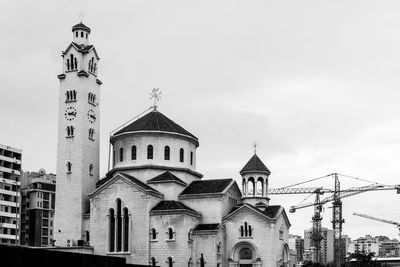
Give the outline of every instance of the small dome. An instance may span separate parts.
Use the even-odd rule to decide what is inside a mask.
[[[72,30],[73,32],[77,30],[84,30],[88,32],[89,34],[91,30],[91,29],[85,25],[81,22],[77,24],[72,27]]]
[[[271,173],[265,165],[258,157],[255,153],[253,156],[242,169],[240,172],[240,174],[244,173],[245,172],[260,172],[265,173],[269,175]]]

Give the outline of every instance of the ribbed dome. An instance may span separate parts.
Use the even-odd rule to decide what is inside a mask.
[[[79,30],[83,30],[88,31],[89,34],[91,31],[92,30],[81,22],[77,24],[72,27],[72,31]]]
[[[131,123],[115,133],[114,136],[124,133],[130,132],[147,131],[158,131],[175,133],[188,136],[198,141],[198,138],[170,119],[158,111],[154,110],[147,114]]]
[[[265,165],[259,158],[255,153],[253,156],[242,169],[240,172],[241,175],[244,172],[263,172],[268,174],[269,175],[271,173]]]

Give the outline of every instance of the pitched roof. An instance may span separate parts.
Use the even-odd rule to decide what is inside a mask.
[[[179,125],[174,122],[158,111],[154,109],[150,112],[136,120],[131,123],[120,130],[113,134],[113,136],[128,132],[145,131],[162,131],[167,132],[176,133],[188,136],[198,141],[199,139]]]
[[[160,201],[156,206],[151,209],[151,211],[171,211],[184,210],[196,213],[198,212],[194,210],[189,207],[178,201],[170,200],[171,201],[163,200],[165,201]]]
[[[186,195],[203,194],[218,193],[222,193],[228,186],[233,180],[234,179],[215,179],[213,180],[207,180],[193,181],[189,186],[184,189],[180,195]]]
[[[82,29],[88,31],[90,34],[91,29],[85,25],[81,22],[77,24],[72,27],[72,31],[79,30],[77,29]]]
[[[160,194],[158,191],[148,185],[144,183],[138,179],[130,175],[124,173],[118,172],[116,175],[120,175],[134,183],[145,190]],[[96,187],[98,188],[116,176],[114,175],[115,176],[109,176],[104,178],[100,180],[96,183]]]
[[[218,229],[220,225],[219,223],[214,223],[216,224],[199,224],[192,230],[197,231],[205,231],[216,230]]]
[[[168,171],[167,171],[147,181],[148,184],[155,183],[160,183],[173,182],[186,186],[187,184],[183,181],[177,177],[173,174]]]
[[[256,171],[257,172],[263,172],[269,174],[271,173],[265,165],[259,158],[255,153],[253,156],[246,164],[242,169],[240,172],[241,175],[244,172]]]
[[[264,211],[264,208],[261,209],[256,207],[257,206],[252,205],[245,203],[247,204],[244,204],[238,205],[231,210],[228,215],[234,212],[240,208],[245,205],[250,207],[267,216],[270,218],[275,218],[275,217],[280,209],[282,207],[279,205],[275,205],[267,206]]]

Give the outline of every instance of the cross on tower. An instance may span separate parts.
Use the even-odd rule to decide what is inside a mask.
[[[84,13],[85,12],[81,11],[79,13],[80,22],[82,23],[82,22],[84,18]]]
[[[258,142],[256,141],[254,141],[253,146],[254,150],[254,154],[256,154],[257,150]]]
[[[161,90],[160,92],[159,88],[153,88],[151,93],[150,96],[151,96],[150,99],[151,101],[153,98],[154,103],[153,101],[153,106],[151,106],[155,109],[157,109],[157,102],[160,100],[161,96]]]

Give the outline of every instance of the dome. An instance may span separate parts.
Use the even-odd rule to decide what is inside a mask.
[[[265,165],[261,160],[255,153],[253,156],[242,169],[240,172],[240,174],[247,172],[260,172],[265,173],[268,175],[271,173]]]
[[[112,139],[118,136],[129,133],[142,132],[158,132],[156,133],[165,132],[170,133],[188,138],[192,140],[197,146],[199,145],[198,138],[170,119],[155,109],[142,117],[134,121],[128,125],[119,130],[112,135]]]
[[[77,24],[72,27],[72,30],[73,32],[77,30],[84,30],[88,32],[89,34],[91,30],[91,29],[85,25],[81,22]]]

